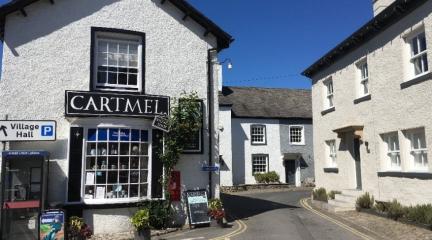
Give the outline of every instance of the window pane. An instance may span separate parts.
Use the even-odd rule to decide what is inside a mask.
[[[107,139],[107,129],[105,128],[99,128],[98,131],[98,140],[101,141],[106,141]]]
[[[136,54],[134,55],[138,54],[138,45],[136,44],[129,44],[129,54]]]
[[[100,83],[107,83],[107,72],[98,72],[97,78],[97,82]]]
[[[420,45],[419,48],[420,46],[420,50],[421,52],[425,50],[426,50],[427,47],[426,42],[425,34],[423,33],[418,36]]]
[[[424,72],[428,71],[428,61],[427,56],[426,54],[422,56],[423,69],[423,73]]]
[[[129,197],[133,198],[134,197],[138,197],[138,186],[140,185],[135,184],[130,186]]]
[[[412,41],[412,53],[413,55],[417,55],[419,53],[418,49],[418,45],[417,38],[413,38]]]
[[[118,131],[120,131],[116,128],[110,128],[109,131],[109,140],[112,141],[118,141],[118,137],[119,135]]]
[[[117,74],[112,72],[109,72],[108,75],[108,83],[111,84],[117,84]]]
[[[98,41],[98,52],[100,53],[107,52],[108,50],[108,42],[104,41]]]
[[[119,46],[119,53],[122,53],[127,54],[128,52],[128,44],[122,43],[120,43]]]
[[[96,129],[88,129],[88,141],[96,141]]]
[[[129,74],[129,78],[128,85],[135,85],[136,87],[137,83],[137,75],[133,74]]]
[[[110,42],[109,45],[109,52],[112,53],[117,53],[118,51],[118,45],[119,44],[115,43]]]
[[[118,76],[118,84],[125,85],[127,85],[127,74],[125,73],[119,73]]]

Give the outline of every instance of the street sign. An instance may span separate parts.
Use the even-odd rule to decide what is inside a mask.
[[[29,120],[2,120],[0,123],[0,141],[56,141],[56,122],[48,120],[47,121]]]
[[[202,171],[215,172],[219,171],[219,165],[210,166],[206,165],[202,166],[201,169]]]
[[[168,120],[170,120],[167,117],[163,116],[156,116],[153,121],[152,125],[153,127],[166,132],[169,132]]]

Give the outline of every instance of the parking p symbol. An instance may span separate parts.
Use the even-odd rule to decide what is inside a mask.
[[[42,125],[41,128],[41,136],[53,136],[53,126],[49,125]]]

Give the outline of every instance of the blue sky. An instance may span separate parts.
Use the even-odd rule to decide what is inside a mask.
[[[291,0],[187,0],[235,38],[235,42],[220,54],[220,59],[231,58],[234,67],[230,70],[224,69],[224,85],[235,86],[248,86],[288,88],[310,88],[310,81],[299,74],[307,67],[372,18],[372,0],[303,0],[299,1]],[[1,4],[9,1],[0,0]]]

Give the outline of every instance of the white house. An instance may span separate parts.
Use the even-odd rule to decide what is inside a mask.
[[[432,47],[432,1],[418,0],[377,0],[373,3],[376,16],[308,68],[302,73],[312,79],[312,90],[314,129],[315,175],[317,187],[324,187],[328,190],[342,190],[342,195],[336,195],[336,201],[329,202],[341,209],[353,209],[356,196],[369,191],[378,201],[390,201],[395,198],[404,205],[427,203],[432,201],[432,164],[428,157],[432,149],[432,115],[430,108],[432,85],[429,60]]]
[[[133,213],[136,201],[165,198],[160,181],[163,168],[158,154],[163,148],[163,132],[152,127],[152,119],[158,115],[167,115],[173,98],[180,98],[182,92],[196,92],[203,103],[203,128],[192,141],[176,167],[180,194],[186,190],[206,189],[212,198],[219,195],[219,178],[216,174],[202,171],[201,166],[218,162],[217,134],[218,116],[218,90],[215,68],[218,52],[229,47],[232,37],[199,12],[184,0],[91,0],[53,0],[49,1],[17,0],[0,7],[1,37],[4,45],[0,91],[0,115],[17,120],[55,120],[57,124],[57,140],[53,142],[13,142],[8,145],[10,150],[47,150],[50,155],[49,169],[48,204],[43,207],[58,206],[67,209],[67,215],[81,215],[96,233],[122,232],[130,228],[128,217]],[[176,204],[180,211],[184,211],[183,197]],[[23,186],[28,180],[24,178],[15,183]],[[15,235],[7,235],[11,240]]]
[[[254,174],[275,171],[279,175],[281,183],[287,183],[298,186],[304,181],[313,179],[314,168],[312,142],[311,95],[309,90],[263,88],[245,87],[223,87],[219,97],[220,114],[219,123],[220,132],[219,139],[221,168],[220,173],[220,186],[230,186],[244,184],[256,184]]]

